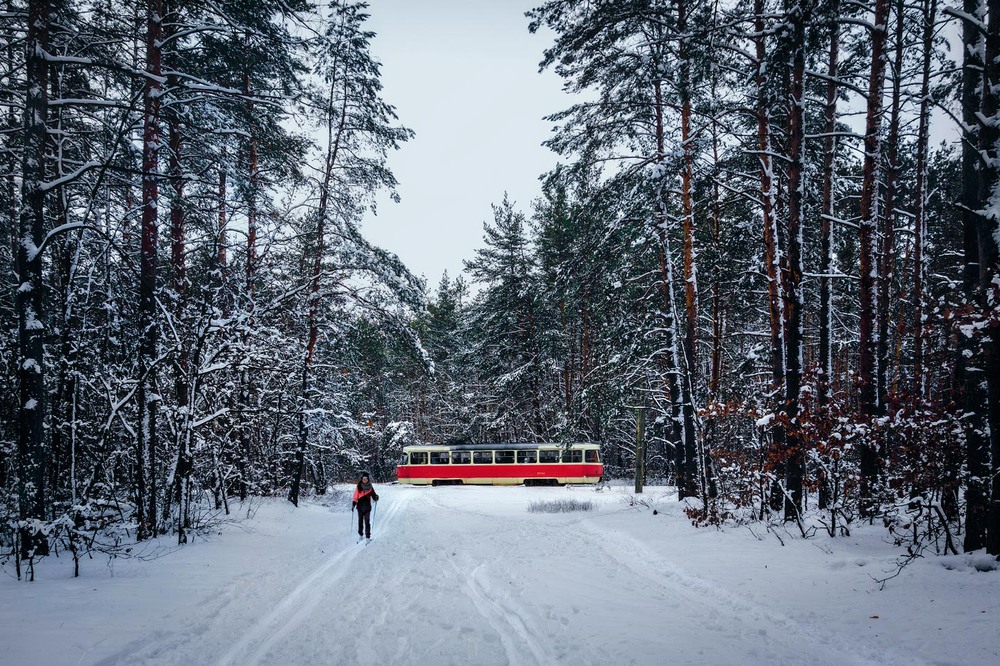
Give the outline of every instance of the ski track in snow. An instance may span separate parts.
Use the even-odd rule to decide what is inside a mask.
[[[595,514],[527,514],[521,498],[510,499],[494,489],[395,487],[387,487],[374,525],[376,541],[369,547],[350,542],[316,564],[316,551],[246,574],[219,588],[185,617],[164,617],[164,629],[145,636],[100,663],[105,665],[214,663],[223,666],[281,663],[487,665],[643,665],[671,660],[677,663],[844,666],[916,666],[929,663],[899,646],[856,637],[814,615],[793,616],[777,605],[684,570],[684,561],[658,550],[654,542],[620,530],[629,516],[607,504]],[[333,533],[316,535],[319,547],[344,538]],[[297,580],[286,581],[286,575],[300,573]]]
[[[347,573],[349,564],[368,544],[356,544],[337,553],[310,574],[269,613],[240,638],[218,661],[218,666],[224,666],[261,663],[273,647],[283,639],[304,620],[338,581]],[[389,506],[377,525],[380,531],[389,528],[405,502],[396,501]]]
[[[466,582],[464,589],[482,615],[497,632],[510,664],[518,666],[522,664],[547,664],[555,662],[543,646],[546,638],[538,636],[529,628],[533,621],[522,604],[516,602],[510,594],[500,594],[490,582],[484,564],[477,566],[470,574],[465,574]],[[456,574],[462,575],[456,566]]]
[[[122,650],[97,662],[97,666],[176,663],[204,663],[205,655],[186,657],[199,640],[213,638],[221,633],[230,633],[240,636],[216,663],[220,666],[273,663],[263,659],[273,647],[304,620],[330,590],[349,570],[351,563],[366,546],[359,545],[352,540],[350,544],[335,553],[308,574],[283,598],[270,604],[274,608],[241,634],[226,623],[233,610],[258,602],[248,600],[246,591],[253,588],[260,576],[249,574],[236,579],[220,594],[205,600],[200,606],[208,610],[196,619],[183,621],[178,631],[157,631],[132,642]],[[410,498],[402,497],[390,504],[384,514],[377,513],[378,523],[373,522],[373,537],[389,528],[400,511]],[[79,663],[86,663],[84,654]]]
[[[773,609],[764,607],[684,571],[637,540],[623,535],[615,546],[603,539],[601,531],[584,520],[581,525],[594,537],[593,543],[606,553],[612,560],[621,564],[643,580],[656,585],[672,594],[682,596],[687,604],[707,607],[705,628],[721,632],[724,627],[746,626],[748,617],[755,624],[770,627],[770,630],[756,630],[757,640],[798,645],[800,653],[794,663],[801,661],[816,664],[846,664],[880,666],[916,666],[927,663],[910,655],[887,654],[881,650],[876,653],[864,654],[858,652],[864,648],[854,639],[848,640],[821,628],[797,621]],[[783,663],[783,659],[778,655],[767,655],[771,663]],[[744,631],[741,640],[751,637],[753,632]]]

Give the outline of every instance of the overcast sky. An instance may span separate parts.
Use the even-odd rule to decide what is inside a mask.
[[[571,98],[561,92],[561,80],[549,70],[539,75],[537,66],[550,37],[528,34],[525,12],[537,3],[523,0],[371,0],[369,28],[377,33],[371,49],[382,64],[385,101],[396,106],[401,123],[416,131],[416,137],[391,156],[389,164],[400,183],[401,204],[380,196],[377,216],[368,215],[362,229],[369,240],[398,255],[415,274],[427,277],[432,294],[445,270],[454,278],[481,243],[483,221],[492,218],[491,203],[500,203],[506,190],[519,209],[529,213],[532,200],[540,194],[538,176],[555,165],[557,156],[539,145],[550,133],[551,125],[541,118],[571,105]]]

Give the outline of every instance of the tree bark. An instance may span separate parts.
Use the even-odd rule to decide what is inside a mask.
[[[937,0],[924,0],[922,41],[923,45],[916,155],[916,169],[914,199],[914,349],[914,388],[918,396],[926,397],[926,383],[924,377],[924,292],[925,270],[927,174],[928,169],[930,86],[931,62],[933,54],[933,40],[936,18]]]
[[[770,334],[771,370],[770,399],[780,401],[785,378],[785,341],[783,305],[784,300],[781,276],[781,257],[776,210],[776,186],[771,149],[770,126],[770,114],[766,90],[767,77],[765,65],[767,50],[764,0],[754,0],[754,36],[756,61],[757,151],[760,165],[762,214],[764,241],[764,257],[767,279]],[[785,425],[775,418],[771,430],[771,447],[773,452],[782,452],[785,447]],[[776,479],[772,485],[770,505],[776,510],[781,507],[781,492]]]
[[[840,0],[831,0],[828,8],[830,37],[827,72],[826,103],[824,108],[825,130],[823,155],[820,246],[820,263],[819,356],[817,378],[817,409],[821,424],[819,438],[824,438],[828,431],[829,405],[832,391],[833,369],[833,331],[832,327],[833,299],[833,280],[832,275],[834,267],[833,232],[835,173],[834,167],[838,143],[836,135],[838,88],[840,25],[839,16]],[[818,504],[820,509],[826,509],[833,494],[825,467],[818,470]]]
[[[141,540],[155,535],[157,519],[157,491],[155,478],[158,406],[156,360],[158,340],[158,321],[156,303],[158,187],[159,151],[161,136],[159,125],[160,101],[162,90],[162,0],[148,0],[147,10],[146,57],[146,73],[144,88],[144,121],[143,144],[139,314],[140,328],[138,405],[139,409],[139,423],[136,478],[137,482],[137,538]]]
[[[44,420],[46,405],[44,343],[46,331],[44,304],[43,265],[40,251],[45,233],[45,158],[47,138],[48,97],[47,66],[44,56],[48,49],[50,6],[48,0],[31,0],[28,4],[28,26],[26,39],[25,104],[21,196],[21,209],[18,221],[19,242],[16,247],[16,265],[18,284],[15,299],[18,322],[18,421],[17,468],[19,508],[20,559],[48,554],[48,542],[39,523],[45,520],[45,483],[48,453],[46,448]]]
[[[685,452],[686,476],[689,484],[687,493],[693,496],[707,497],[703,475],[699,475],[697,436],[695,432],[694,379],[698,370],[696,341],[697,337],[697,278],[695,264],[693,194],[693,153],[691,121],[690,65],[688,51],[687,0],[678,0],[677,7],[678,14],[677,31],[679,38],[678,46],[679,74],[678,88],[681,104],[681,142],[683,154],[682,167],[682,196],[683,268],[685,311],[684,366],[682,393],[685,393],[683,412],[685,421],[690,423],[690,433],[686,424]]]
[[[182,149],[182,137],[180,119],[176,109],[171,109],[167,115],[169,155],[168,160],[168,174],[173,191],[170,203],[171,253],[171,284],[173,299],[172,312],[175,322],[182,325],[187,306],[187,284],[185,246],[186,242],[186,214],[184,198],[185,177],[183,172]],[[190,449],[193,400],[193,385],[187,341],[182,337],[179,343],[175,366],[174,399],[178,410],[176,452],[176,465],[173,488],[168,490],[164,503],[164,520],[169,516],[169,496],[172,492],[178,504],[178,543],[186,543],[187,513],[185,502],[193,462]],[[176,75],[167,76],[168,87],[173,91],[181,83]],[[166,16],[171,16],[173,7],[166,5]],[[164,30],[169,40],[175,29]],[[179,325],[179,330],[185,330],[187,326]],[[174,70],[178,63],[173,63]]]
[[[697,475],[690,475],[691,464],[689,456],[694,457],[695,448],[693,411],[689,397],[683,355],[678,338],[678,321],[674,296],[674,281],[671,254],[667,229],[666,192],[660,191],[657,197],[654,220],[660,271],[659,287],[661,291],[664,343],[660,359],[671,405],[671,425],[675,445],[674,456],[676,480],[680,499],[697,494]],[[662,81],[654,82],[655,111],[656,153],[655,161],[659,166],[665,162],[665,138],[663,116]]]
[[[785,520],[794,520],[799,517],[803,504],[803,486],[805,467],[802,435],[798,422],[802,364],[802,301],[801,290],[802,266],[801,258],[802,228],[801,224],[805,182],[803,163],[803,144],[805,129],[804,87],[805,83],[805,26],[810,17],[811,3],[807,0],[801,0],[792,6],[790,14],[792,59],[791,85],[789,105],[788,162],[787,267],[784,273],[785,334],[786,346],[785,399],[784,412],[788,426],[786,434],[786,492],[784,510]]]
[[[879,136],[882,105],[882,91],[884,82],[889,0],[876,0],[874,26],[872,31],[871,60],[867,105],[860,219],[860,338],[859,361],[859,405],[864,416],[873,417],[878,413],[877,370],[877,330],[876,326],[878,269],[875,244],[878,219],[878,175],[881,150]],[[869,519],[876,511],[874,490],[879,472],[879,462],[876,442],[866,439],[860,443],[860,514]]]
[[[832,333],[833,284],[832,280],[833,262],[834,169],[837,146],[836,129],[838,90],[840,24],[839,19],[840,0],[832,0],[829,7],[830,17],[830,42],[828,59],[825,114],[825,129],[822,176],[821,231],[821,256],[819,346],[819,365],[817,377],[817,402],[821,412],[825,412],[829,402],[833,372]]]
[[[980,274],[980,255],[977,213],[981,200],[979,169],[979,114],[983,100],[983,75],[985,66],[980,54],[984,53],[983,36],[978,27],[970,21],[963,21],[963,42],[962,105],[964,130],[962,145],[962,181],[963,185],[962,208],[964,263],[962,277],[963,294],[970,311],[976,308]],[[964,420],[967,465],[969,477],[966,488],[966,530],[963,547],[967,552],[986,547],[990,495],[989,476],[990,472],[989,439],[986,433],[985,395],[983,369],[977,361],[978,350],[973,336],[959,333],[959,350],[956,373],[962,386],[962,410],[965,414]],[[963,9],[966,14],[982,18],[980,0],[964,0]]]
[[[984,159],[980,169],[980,206],[976,217],[979,252],[979,287],[978,301],[985,324],[985,333],[982,337],[982,363],[984,375],[985,416],[989,434],[989,484],[990,502],[986,517],[986,551],[1000,556],[1000,254],[997,247],[1000,242],[1000,226],[996,209],[1000,195],[1000,112],[1000,0],[988,0],[988,20],[985,38],[985,82],[981,106],[980,153]]]
[[[308,442],[308,423],[305,412],[308,405],[308,396],[313,356],[318,337],[318,312],[321,295],[320,290],[324,251],[324,239],[326,218],[328,214],[330,189],[334,167],[337,163],[342,138],[346,123],[348,102],[347,87],[345,86],[338,115],[334,117],[334,88],[331,87],[326,110],[327,120],[327,149],[318,205],[315,255],[310,283],[306,348],[303,363],[301,389],[301,406],[298,417],[298,430],[299,438],[292,481],[289,493],[289,501],[297,506],[299,498],[300,488],[305,462],[305,453]]]
[[[877,322],[878,326],[877,345],[877,386],[879,415],[885,415],[887,407],[888,380],[890,360],[889,355],[890,292],[894,276],[896,251],[895,246],[895,213],[899,167],[898,162],[898,148],[900,124],[901,90],[901,81],[903,61],[905,7],[902,0],[896,0],[895,17],[894,53],[889,124],[886,140],[886,170],[884,199],[885,203],[882,219],[880,265],[878,289]]]

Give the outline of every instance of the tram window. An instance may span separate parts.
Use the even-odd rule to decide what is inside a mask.
[[[408,455],[407,453],[403,453],[400,459],[398,464],[404,466],[408,464],[409,464],[409,460]]]
[[[473,464],[491,464],[493,461],[493,451],[474,451],[473,454]]]
[[[579,463],[583,462],[583,451],[579,450],[567,450],[562,452],[562,462],[567,463]]]
[[[495,463],[500,464],[513,464],[515,461],[515,452],[508,450],[504,450],[500,451],[495,451]]]
[[[528,464],[537,462],[537,458],[538,456],[537,451],[517,451],[517,463]]]
[[[430,464],[449,464],[449,452],[430,452]]]
[[[428,463],[428,452],[411,452],[410,455],[411,464],[416,465],[422,465]]]
[[[590,463],[599,463],[600,461],[599,454],[598,450],[591,449],[585,451],[585,462]]]
[[[539,463],[559,463],[559,452],[557,451],[544,450],[539,452]]]
[[[452,464],[471,464],[471,453],[468,451],[456,451],[452,453]]]

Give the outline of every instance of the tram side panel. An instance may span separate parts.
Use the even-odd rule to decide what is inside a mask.
[[[603,475],[603,465],[599,463],[565,463],[543,464],[486,464],[482,465],[468,464],[446,465],[430,464],[414,465],[410,464],[397,466],[397,477],[399,482],[420,485],[430,485],[436,481],[453,482],[459,481],[465,484],[492,485],[518,485],[535,480],[552,480],[557,483],[566,484],[581,484],[598,483]]]

